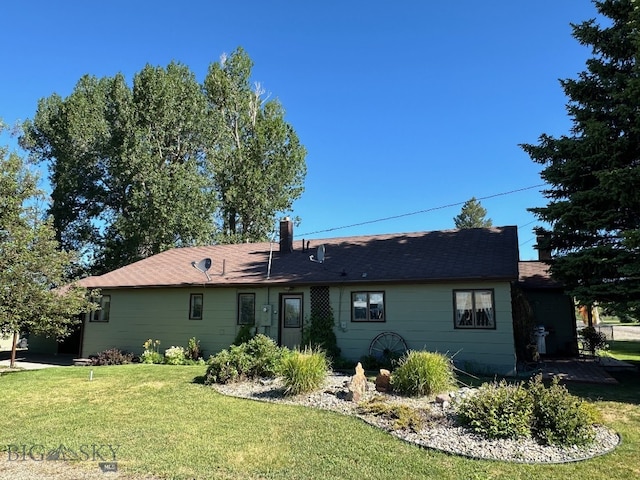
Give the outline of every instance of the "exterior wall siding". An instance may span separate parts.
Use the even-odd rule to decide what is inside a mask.
[[[277,340],[277,306],[278,292],[271,288],[247,289],[223,288],[159,288],[157,289],[131,289],[103,290],[103,295],[111,295],[111,306],[109,322],[85,322],[82,353],[85,357],[113,347],[138,354],[144,352],[143,343],[150,338],[161,342],[159,347],[160,353],[172,346],[186,346],[190,338],[194,336],[198,339],[206,357],[228,347],[235,339],[240,327],[237,323],[237,293],[255,293],[257,324],[261,319],[262,305],[270,304],[274,307],[269,327],[263,321],[257,330]],[[203,293],[203,320],[189,320],[189,300],[192,293]]]
[[[455,355],[455,360],[459,367],[468,370],[507,374],[515,372],[515,355],[511,306],[510,283],[488,282],[483,284],[473,283],[398,285],[380,286],[331,286],[330,297],[336,323],[335,331],[342,357],[355,361],[368,354],[370,343],[377,334],[388,331],[397,333],[405,339],[409,349],[434,351]],[[297,287],[288,292],[283,288],[262,287],[258,288],[181,288],[104,290],[102,294],[111,295],[110,322],[85,322],[82,356],[87,356],[113,347],[139,354],[143,351],[143,343],[150,338],[160,340],[160,352],[174,345],[186,346],[189,338],[196,336],[207,357],[229,346],[234,340],[240,327],[237,324],[237,293],[255,293],[256,330],[278,340],[279,316],[279,294],[284,293],[303,293],[303,317],[308,320],[311,309],[309,287]],[[494,289],[496,329],[454,329],[453,289]],[[385,322],[351,322],[351,295],[351,291],[385,291]],[[189,320],[189,298],[192,293],[203,293],[203,320]],[[262,305],[271,305],[270,313],[263,313]]]
[[[418,284],[414,285],[365,287],[359,286],[346,286],[332,289],[332,303],[336,316],[338,343],[343,357],[355,360],[368,354],[370,343],[377,334],[384,332],[393,332],[403,337],[409,349],[433,351],[453,355],[459,368],[470,370],[505,374],[514,373],[516,364],[513,334],[510,283],[494,283]],[[454,329],[453,289],[494,289],[496,329]],[[351,322],[351,291],[385,291],[385,322]]]

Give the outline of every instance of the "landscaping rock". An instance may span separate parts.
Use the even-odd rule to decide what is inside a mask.
[[[346,398],[349,401],[355,402],[359,402],[362,398],[368,389],[367,379],[364,373],[364,369],[359,361],[355,369],[355,375],[351,379],[348,384],[348,392]]]
[[[390,371],[385,369],[381,369],[376,379],[375,384],[376,391],[383,393],[385,393],[391,390],[390,385]]]

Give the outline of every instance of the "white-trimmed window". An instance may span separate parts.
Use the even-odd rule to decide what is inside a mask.
[[[97,303],[101,304],[100,305],[100,309],[94,311],[90,313],[90,322],[109,322],[110,311],[111,295],[102,295]]]
[[[385,322],[384,292],[378,291],[376,292],[352,292],[352,316],[351,320],[354,322]]]
[[[238,325],[255,325],[255,294],[251,293],[239,293],[238,296]]]
[[[475,289],[473,290],[454,290],[453,294],[454,304],[454,327],[462,329],[496,329],[494,299],[494,293],[492,289]]]
[[[189,317],[190,320],[202,320],[203,316],[203,294],[190,294]]]

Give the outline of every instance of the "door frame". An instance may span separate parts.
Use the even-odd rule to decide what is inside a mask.
[[[298,344],[300,344],[302,340],[302,334],[304,322],[304,296],[302,292],[287,292],[285,293],[280,293],[279,297],[278,332],[278,344],[283,346],[283,333],[285,329],[290,330],[298,328],[299,330],[299,337]],[[299,327],[291,327],[285,326],[285,312],[286,314],[285,301],[289,299],[298,299],[300,302],[300,322]]]

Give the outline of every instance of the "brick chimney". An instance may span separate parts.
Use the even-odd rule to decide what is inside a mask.
[[[280,236],[279,251],[282,253],[289,253],[293,251],[293,223],[289,217],[284,217],[280,222]]]
[[[549,239],[549,235],[539,234],[536,237],[537,243],[535,247],[538,251],[538,261],[547,261],[552,259],[551,249],[548,245]]]

